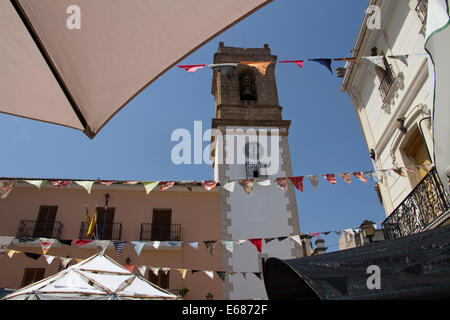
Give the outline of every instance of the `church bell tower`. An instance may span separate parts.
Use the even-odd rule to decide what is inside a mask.
[[[274,180],[275,178],[292,176],[288,137],[291,121],[282,119],[282,108],[279,104],[274,71],[277,57],[272,54],[267,44],[262,48],[245,48],[227,47],[221,42],[214,56],[214,72],[212,84],[212,93],[215,98],[216,116],[212,121],[212,126],[220,135],[213,138],[212,153],[215,181],[223,181],[244,180],[253,182],[252,188],[245,190],[237,181],[234,186],[234,190],[230,191],[220,187],[221,240],[242,240],[266,238],[276,238],[266,243],[263,239],[261,254],[249,240],[241,244],[234,243],[233,252],[222,250],[222,269],[238,272],[234,275],[226,278],[223,288],[223,299],[254,299],[267,298],[264,284],[255,273],[262,272],[262,260],[272,257],[286,259],[302,257],[305,253],[301,245],[288,238],[279,242],[278,237],[296,235],[300,233],[296,200],[294,187],[290,184],[284,193]],[[247,272],[245,278],[239,272]]]

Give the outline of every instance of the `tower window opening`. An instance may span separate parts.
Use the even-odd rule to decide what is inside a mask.
[[[255,79],[254,75],[250,72],[247,71],[242,73],[239,78],[240,92],[240,99],[243,100],[257,100],[255,83]]]

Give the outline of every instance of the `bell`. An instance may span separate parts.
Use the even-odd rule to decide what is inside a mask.
[[[243,87],[243,91],[241,95],[241,99],[244,100],[253,100],[255,99],[255,95],[252,91],[251,86],[251,81],[249,77],[244,77],[242,80]]]

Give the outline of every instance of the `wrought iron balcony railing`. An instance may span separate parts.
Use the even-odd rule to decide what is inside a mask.
[[[141,241],[181,241],[181,224],[160,224],[142,223],[141,225],[140,238]]]
[[[19,226],[16,237],[20,239],[21,238],[39,238],[41,237],[46,238],[61,239],[62,230],[63,228],[63,224],[57,221],[51,222],[45,222],[26,220],[20,220]]]
[[[393,71],[391,65],[386,65],[387,69],[380,83],[379,88],[380,93],[383,101],[385,101],[393,84],[395,80],[394,72]]]
[[[450,201],[449,197],[445,192],[439,180],[435,169],[432,169],[393,212],[388,216],[382,224],[387,238],[391,239],[405,236],[421,232],[425,230],[450,209]]]
[[[121,240],[121,236],[123,227],[121,223],[105,223],[101,230],[101,225],[97,224],[95,231],[96,236],[101,240]],[[80,228],[79,239],[91,239],[95,237],[87,237],[88,226],[87,222],[82,222]]]

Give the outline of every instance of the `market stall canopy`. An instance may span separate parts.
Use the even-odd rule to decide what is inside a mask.
[[[432,230],[401,238],[379,242],[355,248],[304,258],[285,260],[270,258],[264,263],[264,279],[266,289],[269,299],[274,300],[290,299],[295,300],[338,300],[357,299],[361,300],[396,299],[441,299],[450,297],[450,225]],[[374,265],[380,267],[380,287],[369,289],[367,283],[370,277],[374,275],[373,271],[367,272],[368,267]]]
[[[91,138],[123,107],[140,92],[178,62],[216,36],[272,0],[170,0],[95,0],[0,0],[0,112],[66,126],[82,130]]]
[[[132,273],[109,257],[99,253],[52,276],[18,290],[6,296],[1,300],[77,300],[81,299],[92,300],[141,300],[156,299],[173,300],[178,299],[178,297],[162,289],[139,276]]]

